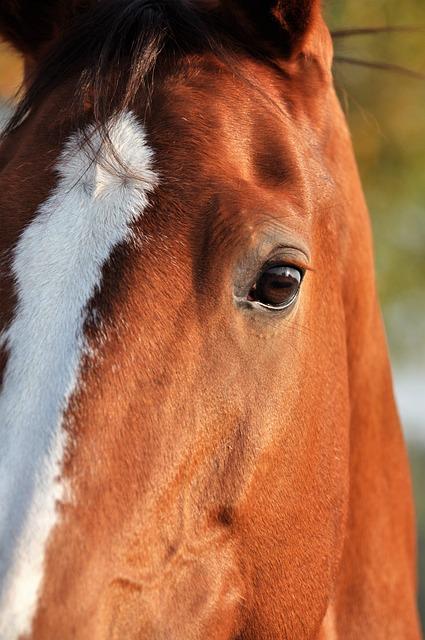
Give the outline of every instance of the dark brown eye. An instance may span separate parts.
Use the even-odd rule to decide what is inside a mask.
[[[289,307],[295,300],[298,294],[303,276],[303,272],[299,268],[282,264],[269,267],[262,272],[252,287],[248,295],[248,300],[255,302],[265,307],[278,310]]]

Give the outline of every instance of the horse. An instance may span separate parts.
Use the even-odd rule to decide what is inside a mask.
[[[408,463],[393,395],[389,360],[375,283],[371,230],[348,129],[332,83],[332,40],[318,0],[191,0],[1,0],[0,33],[25,59],[25,91],[5,132],[0,151],[1,272],[0,515],[0,639],[253,640],[418,640],[420,634],[416,605],[414,521]]]

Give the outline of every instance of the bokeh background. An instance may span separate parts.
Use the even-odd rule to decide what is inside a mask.
[[[419,601],[422,620],[425,628],[425,81],[386,71],[346,64],[335,64],[335,82],[350,125],[374,228],[377,276],[392,359],[396,392],[412,463],[418,525],[420,590]],[[417,28],[425,27],[425,0],[325,0],[325,7],[331,29],[405,25]],[[335,41],[336,55],[405,66],[425,74],[425,30],[419,31],[344,38]],[[19,85],[22,72],[20,60],[5,46],[0,43],[0,125],[10,111],[5,102],[13,96]]]

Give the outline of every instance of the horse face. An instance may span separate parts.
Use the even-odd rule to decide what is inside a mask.
[[[43,638],[313,638],[318,634],[340,570],[348,505],[350,419],[353,410],[348,381],[353,372],[352,341],[359,345],[371,325],[381,334],[375,317],[373,273],[367,218],[349,139],[330,79],[331,43],[315,3],[297,2],[263,8],[258,4],[224,6],[221,11],[230,25],[236,19],[273,61],[235,53],[228,59],[201,52],[180,56],[177,65],[160,70],[152,91],[147,118],[145,94],[107,123],[107,141],[88,120],[84,135],[71,130],[64,148],[54,136],[67,123],[65,111],[74,90],[72,81],[60,87],[10,138],[3,150],[3,184],[22,183],[17,216],[7,224],[5,248],[15,247],[6,275],[5,370],[0,408],[14,437],[5,446],[8,483],[3,485],[8,517],[1,532],[9,556],[3,561],[5,633]],[[34,167],[42,149],[46,164],[24,180],[28,167]],[[12,411],[23,388],[30,389],[18,414]],[[10,210],[11,196],[2,193],[0,209]],[[361,309],[361,322],[352,321],[352,309]],[[18,499],[9,500],[13,485],[18,486]]]

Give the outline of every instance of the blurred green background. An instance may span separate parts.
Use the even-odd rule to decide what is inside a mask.
[[[425,628],[425,81],[392,73],[343,64],[335,64],[335,82],[350,125],[363,182],[373,221],[378,282],[393,364],[396,392],[411,456],[417,509],[419,546],[420,606],[423,624]],[[362,27],[407,25],[414,27],[425,27],[425,0],[324,0],[328,23],[332,29]],[[339,39],[335,41],[336,55],[407,66],[425,74],[425,31],[413,33],[386,34]],[[18,87],[22,64],[6,47],[0,44],[0,100],[10,97]],[[7,110],[0,110],[0,120]]]

